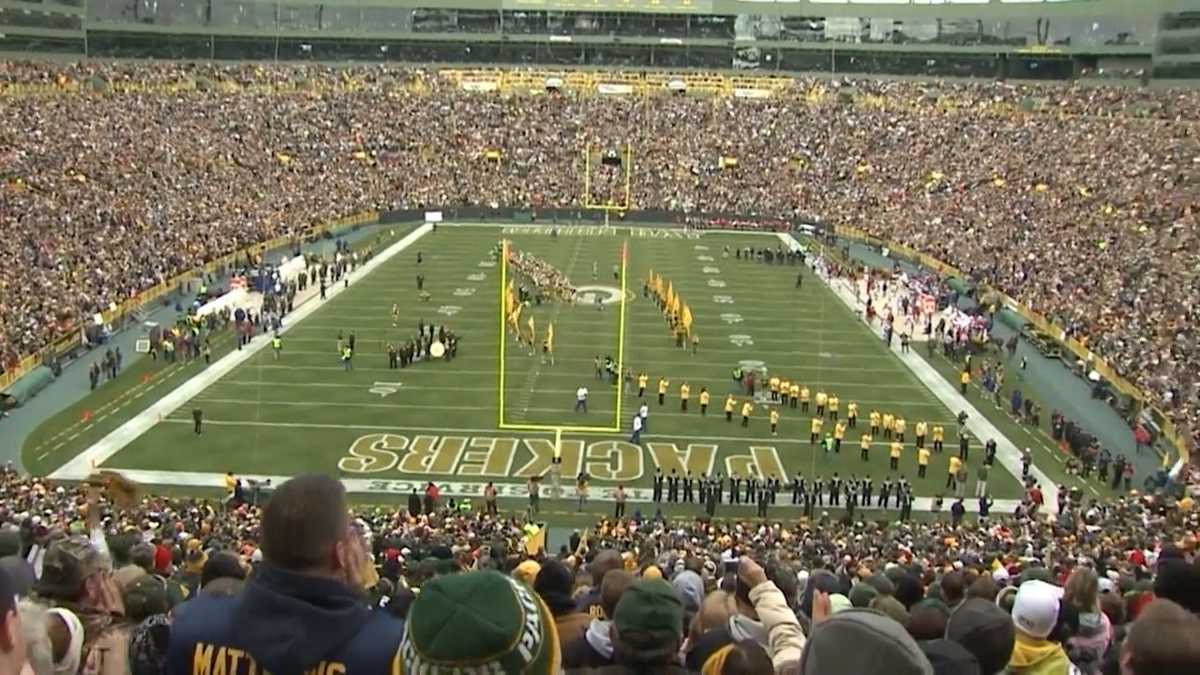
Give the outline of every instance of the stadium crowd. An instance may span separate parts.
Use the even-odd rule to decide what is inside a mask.
[[[1056,515],[993,518],[984,522],[832,520],[825,516],[797,521],[701,520],[676,522],[635,512],[629,519],[603,519],[551,552],[539,527],[481,505],[454,504],[433,489],[410,497],[408,509],[349,509],[340,482],[321,476],[300,476],[278,487],[264,508],[238,486],[226,502],[142,496],[116,485],[64,487],[6,470],[0,478],[0,620],[0,658],[7,672],[59,673],[340,672],[659,673],[950,674],[1185,673],[1200,669],[1200,561],[1197,557],[1198,514],[1192,503],[1160,502],[1155,496],[1070,504]]]
[[[0,86],[34,84],[74,91],[79,84],[123,93],[0,96],[0,227],[0,256],[20,263],[0,269],[0,362],[5,367],[73,329],[79,320],[185,270],[246,245],[368,209],[471,206],[568,207],[580,205],[581,146],[633,152],[632,202],[639,208],[790,218],[809,217],[862,229],[933,254],[1059,321],[1125,375],[1158,396],[1179,423],[1195,423],[1200,395],[1196,344],[1197,172],[1200,167],[1197,91],[1014,84],[799,80],[795,90],[769,100],[713,99],[682,95],[659,98],[556,95],[517,97],[465,92],[433,72],[376,66],[358,67],[93,63],[59,64],[0,62]]]

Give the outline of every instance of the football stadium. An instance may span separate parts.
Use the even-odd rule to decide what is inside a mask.
[[[501,2],[0,0],[0,599],[0,672],[47,674],[553,673],[1150,675],[1200,672],[1200,597],[1197,314],[1200,261],[1200,9],[1183,0],[724,0]]]

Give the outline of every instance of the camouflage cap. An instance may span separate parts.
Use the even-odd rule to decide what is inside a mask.
[[[111,561],[85,536],[79,535],[62,539],[52,544],[47,551],[44,558],[42,575],[35,588],[38,594],[44,597],[65,601],[73,601],[78,599],[85,579],[103,570],[111,570]]]

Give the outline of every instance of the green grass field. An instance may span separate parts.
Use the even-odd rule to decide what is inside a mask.
[[[402,492],[424,480],[521,485],[527,476],[544,472],[555,449],[551,431],[498,428],[504,425],[566,426],[561,449],[567,476],[585,468],[598,484],[649,487],[655,466],[744,474],[755,464],[763,473],[888,476],[887,445],[877,441],[869,462],[860,461],[857,439],[872,407],[907,418],[911,431],[900,470],[923,496],[943,493],[948,452],[933,457],[928,478],[917,479],[911,428],[919,419],[947,427],[946,448],[955,448],[953,416],[822,283],[805,270],[803,289],[794,288],[801,266],[764,264],[723,257],[724,246],[777,246],[773,237],[721,233],[690,237],[679,231],[579,228],[551,237],[546,229],[447,227],[428,235],[287,331],[279,360],[266,348],[109,459],[105,467],[154,471],[286,475],[309,471],[339,472],[345,478],[369,479],[374,492]],[[628,442],[630,419],[640,404],[635,391],[624,395],[619,416],[615,415],[617,388],[594,377],[593,357],[619,354],[621,305],[549,303],[530,307],[540,340],[548,321],[555,325],[555,362],[552,366],[506,337],[503,408],[499,394],[500,328],[500,271],[488,253],[501,237],[557,266],[578,286],[620,287],[613,274],[623,240],[628,242],[623,363],[650,378],[648,430],[639,447]],[[849,432],[841,455],[826,456],[809,443],[809,416],[785,408],[777,437],[769,433],[766,408],[757,407],[748,427],[726,422],[720,406],[732,388],[731,369],[742,359],[763,360],[771,373],[841,397],[843,414],[850,400],[860,404],[859,432]],[[461,335],[460,355],[452,361],[422,362],[404,369],[389,370],[384,345],[415,334],[418,320],[442,324]],[[674,346],[660,311],[642,295],[642,279],[651,267],[671,282],[692,309],[701,343],[695,355]],[[355,333],[358,341],[353,371],[344,370],[335,353],[337,332]],[[1018,496],[1020,484],[998,468],[989,484],[994,497]],[[587,414],[572,412],[576,389],[582,385],[591,389]],[[416,302],[415,277],[419,270],[432,297],[428,304]],[[691,410],[681,411],[677,387],[686,380],[692,389]],[[664,406],[653,395],[659,376],[671,381]],[[193,435],[191,410],[204,410],[204,435]],[[713,395],[707,417],[697,411],[702,386]],[[570,427],[613,427],[620,432],[575,432]],[[400,325],[392,326],[392,304],[402,306]]]

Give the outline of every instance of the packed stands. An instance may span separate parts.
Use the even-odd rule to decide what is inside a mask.
[[[656,514],[636,512],[627,520],[602,519],[556,551],[540,548],[536,524],[411,495],[409,508],[348,510],[339,482],[320,476],[301,476],[278,488],[264,509],[248,503],[240,485],[226,502],[137,495],[136,486],[66,487],[4,471],[0,488],[6,496],[0,526],[0,598],[18,596],[34,672],[187,673],[235,651],[272,672],[303,672],[325,662],[373,672],[439,672],[481,661],[503,673],[593,672],[585,668],[617,667],[603,672],[810,673],[829,675],[874,672],[920,673],[1079,672],[1133,673],[1194,672],[1200,663],[1195,637],[1200,607],[1200,568],[1195,559],[1198,515],[1191,502],[1151,496],[1068,503],[1060,513],[951,523],[834,520],[823,514],[813,521],[664,521]],[[1129,651],[1166,670],[1118,669]],[[1152,622],[1171,639],[1138,641],[1137,632]],[[108,650],[102,669],[79,670],[97,658],[97,650]],[[513,649],[525,615],[527,649]],[[11,646],[0,641],[0,658],[11,655]],[[476,640],[451,639],[472,630]]]
[[[1200,365],[1196,360],[1198,143],[1196,129],[1200,97],[1194,90],[871,81],[834,83],[801,79],[763,99],[683,95],[647,97],[576,95],[511,96],[512,92],[466,92],[433,72],[377,67],[56,64],[0,63],[0,149],[2,254],[20,264],[3,266],[0,349],[7,369],[98,310],[220,255],[333,218],[372,209],[477,206],[570,207],[580,200],[579,149],[589,143],[627,142],[634,151],[634,207],[778,217],[814,217],[912,246],[1001,289],[1037,312],[1053,317],[1180,421],[1196,427]],[[499,161],[484,161],[485,151],[499,151]]]

